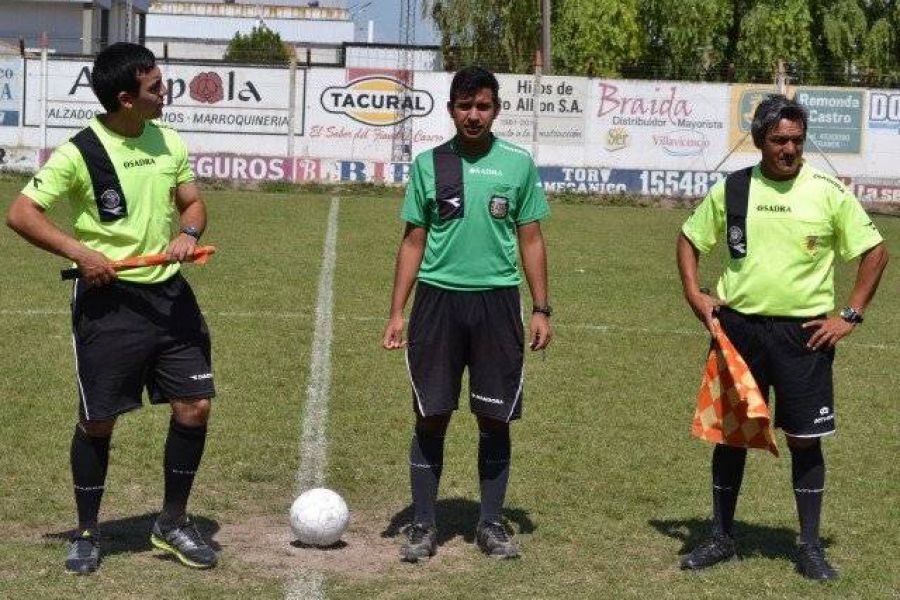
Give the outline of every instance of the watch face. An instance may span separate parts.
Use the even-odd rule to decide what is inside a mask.
[[[861,315],[855,310],[849,307],[846,307],[840,311],[840,317],[846,321],[852,323],[861,323],[863,319]]]

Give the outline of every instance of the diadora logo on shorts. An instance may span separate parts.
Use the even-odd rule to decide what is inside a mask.
[[[446,198],[441,200],[451,205],[454,209],[458,209],[460,207],[461,201],[459,197],[455,197],[451,198]]]
[[[834,419],[834,415],[830,411],[829,407],[821,407],[819,410],[820,417],[814,418],[814,424],[819,424]]]
[[[497,177],[503,177],[503,172],[499,169],[491,168],[487,167],[483,167],[471,166],[468,171],[469,174],[478,175],[483,175]]]
[[[495,398],[488,397],[474,393],[471,393],[472,398],[479,401],[487,403],[501,405],[503,404],[503,400]]]
[[[201,380],[205,380],[214,378],[212,373],[201,373],[203,374],[199,374],[191,375],[190,378],[191,379],[196,381]]]

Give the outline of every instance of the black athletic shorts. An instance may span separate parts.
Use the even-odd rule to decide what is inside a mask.
[[[77,279],[73,287],[72,317],[80,418],[84,420],[103,420],[140,407],[145,386],[151,403],[212,398],[215,394],[211,364],[211,350],[208,330],[190,286],[179,273],[165,282],[154,284],[139,284],[120,281],[97,287],[88,287],[83,279]]]
[[[804,329],[801,324],[819,317],[796,318],[747,315],[722,306],[718,315],[724,331],[748,365],[764,397],[768,403],[770,387],[774,389],[776,401],[774,425],[789,435],[799,437],[818,437],[834,433],[835,425],[832,372],[835,349],[809,350],[806,345],[816,328]]]
[[[524,334],[518,288],[503,288],[480,292],[449,291],[419,282],[409,322],[407,360],[412,385],[414,409],[422,416],[432,416],[452,412],[458,405],[463,370],[468,366],[470,410],[476,414],[507,422],[520,417],[522,409]]]

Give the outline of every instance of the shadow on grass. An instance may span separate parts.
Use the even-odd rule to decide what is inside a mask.
[[[457,497],[438,500],[436,505],[437,525],[437,538],[438,544],[443,544],[460,535],[466,542],[473,543],[475,538],[475,529],[479,518],[480,506],[478,502]],[[525,510],[517,508],[505,508],[502,514],[503,518],[512,528],[514,533],[528,534],[533,532],[536,528]],[[412,504],[394,515],[386,528],[380,536],[388,538],[397,536],[405,525],[412,522],[414,514]]]
[[[736,521],[734,525],[734,535],[738,545],[738,553],[745,558],[755,557],[794,560],[796,556],[796,545],[797,531],[793,529],[757,525]],[[647,522],[660,533],[683,543],[677,554],[686,554],[708,537],[712,529],[712,524],[709,519],[651,520]],[[832,537],[822,538],[822,545],[827,548],[832,544]]]
[[[126,518],[99,522],[99,529],[101,536],[101,555],[106,556],[128,553],[144,552],[154,550],[150,542],[150,531],[157,516],[155,512]],[[200,516],[191,515],[191,519],[213,550],[220,551],[222,547],[212,539],[221,527],[217,521]],[[78,532],[74,529],[62,531],[47,533],[41,537],[47,540],[63,540],[68,541]],[[165,558],[175,558],[165,554]]]

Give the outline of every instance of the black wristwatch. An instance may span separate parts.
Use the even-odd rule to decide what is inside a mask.
[[[543,314],[548,318],[552,316],[552,307],[548,304],[546,305],[534,305],[532,310],[532,314],[537,313]]]
[[[860,324],[864,321],[862,314],[851,306],[844,307],[839,313],[839,316],[845,321],[852,324]]]
[[[195,238],[195,240],[199,240],[201,236],[200,230],[196,227],[192,225],[189,225],[182,228],[180,232]]]

